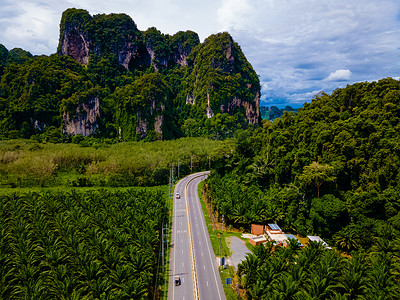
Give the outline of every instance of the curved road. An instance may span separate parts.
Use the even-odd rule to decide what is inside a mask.
[[[185,300],[191,299],[214,300],[226,300],[222,285],[215,256],[213,252],[197,190],[200,182],[205,179],[209,172],[202,172],[187,176],[178,182],[175,188],[175,193],[180,193],[181,197],[178,200],[174,194],[173,216],[170,263],[170,272],[168,298],[170,300],[180,299]],[[176,275],[180,276],[182,283],[179,287],[174,285],[174,279]]]

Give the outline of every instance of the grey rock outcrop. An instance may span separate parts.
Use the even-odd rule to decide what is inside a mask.
[[[68,9],[63,14],[60,26],[60,36],[58,50],[58,54],[71,56],[75,60],[85,65],[90,64],[90,57],[93,55],[101,56],[108,53],[112,53],[116,55],[118,62],[127,69],[145,69],[153,65],[157,71],[161,67],[169,67],[175,65],[186,65],[186,59],[194,47],[200,43],[198,35],[192,31],[183,32],[179,32],[173,36],[164,35],[153,27],[144,32],[139,31],[136,25],[132,19],[125,14],[96,15],[92,17],[86,10],[78,9]],[[163,49],[160,44],[169,45]]]
[[[100,108],[99,101],[98,97],[93,97],[92,99],[85,103],[78,105],[76,112],[72,117],[69,112],[64,112],[63,115],[64,125],[63,132],[72,135],[76,135],[80,134],[83,136],[87,136],[93,133],[98,127],[97,119],[100,117]]]

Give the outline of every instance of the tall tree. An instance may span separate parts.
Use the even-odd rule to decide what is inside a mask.
[[[299,181],[304,185],[308,185],[313,184],[317,187],[317,197],[320,198],[320,188],[323,183],[330,182],[334,182],[336,178],[334,174],[334,168],[327,164],[321,164],[314,161],[309,165],[304,167],[303,172],[299,177]]]

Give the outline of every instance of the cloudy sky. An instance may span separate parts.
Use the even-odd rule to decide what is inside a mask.
[[[386,77],[398,78],[400,74],[400,0],[204,0],[200,1],[188,0],[45,0],[0,0],[0,43],[10,50],[15,47],[23,48],[36,55],[55,53],[58,43],[59,27],[62,11],[71,7],[87,9],[91,14],[106,13],[125,13],[131,16],[141,31],[153,26],[164,33],[173,34],[181,30],[192,30],[198,33],[202,41],[211,34],[227,30],[238,43],[260,77],[262,88],[262,104],[269,106],[274,105],[281,107],[287,104],[297,107],[309,102],[320,90],[330,93],[335,89],[355,82],[376,80]]]

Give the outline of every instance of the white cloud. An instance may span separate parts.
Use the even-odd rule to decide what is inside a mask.
[[[98,0],[0,0],[0,42],[8,48],[20,47],[36,54],[50,54],[55,52],[58,43],[59,25],[62,12],[66,9],[72,7],[87,9],[91,14],[106,13],[125,13],[131,16],[141,31],[155,25],[163,33],[173,34],[180,30],[192,30],[198,33],[202,40],[211,34],[221,31],[229,31],[259,75],[262,86],[262,101],[275,101],[276,103],[310,101],[315,91],[331,92],[342,84],[379,78],[400,76],[400,64],[392,62],[400,62],[400,0],[365,0],[361,1],[335,0],[211,0],[116,0],[112,1]]]
[[[3,28],[0,33],[0,43],[4,43],[8,49],[18,47],[39,54],[48,53],[50,48],[55,50],[57,46],[56,40],[49,38],[52,36],[58,35],[59,14],[55,14],[53,8],[44,2],[36,3],[25,1],[13,3],[9,2],[6,7],[11,13],[7,15],[3,15],[0,19],[0,26]]]
[[[330,93],[341,85],[339,81],[345,81],[350,84],[359,81],[366,81],[372,78],[395,77],[400,75],[400,65],[392,62],[400,60],[400,27],[398,13],[400,9],[400,2],[395,0],[385,0],[378,2],[371,0],[364,0],[361,4],[344,0],[330,1],[254,0],[249,3],[254,7],[244,23],[240,18],[231,20],[230,31],[241,46],[249,60],[260,76],[261,83],[268,82],[268,89],[262,88],[262,102],[274,100],[280,103],[286,99],[287,102],[311,100],[315,91],[324,91]],[[338,70],[328,76],[332,70]]]
[[[222,6],[218,10],[217,14],[218,16],[218,20],[220,24],[220,31],[227,31],[233,28],[242,28],[245,23],[254,12],[253,7],[249,0],[223,0]]]
[[[336,70],[335,72],[331,72],[327,78],[324,80],[329,81],[343,81],[350,80],[351,75],[351,71],[347,69],[345,70]]]

